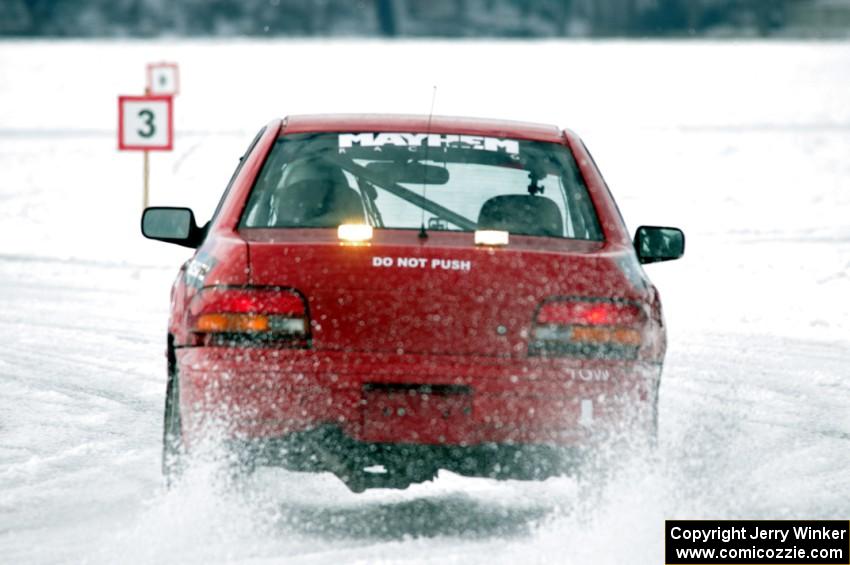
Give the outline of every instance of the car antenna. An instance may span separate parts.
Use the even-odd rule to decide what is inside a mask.
[[[433,87],[431,104],[426,131],[426,143],[424,160],[426,163],[423,169],[422,192],[423,201],[426,197],[427,175],[427,164],[430,145],[430,138],[431,126],[437,89],[436,84]],[[426,230],[424,221],[425,217],[425,208],[421,206],[421,225],[418,237],[421,239],[428,239],[428,234]]]

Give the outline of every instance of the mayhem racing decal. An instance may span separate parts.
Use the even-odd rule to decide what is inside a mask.
[[[471,271],[472,262],[468,260],[447,259],[418,257],[389,257],[373,256],[371,262],[372,267],[393,267],[419,269],[442,270]]]
[[[427,143],[427,147],[440,149],[455,148],[480,150],[496,152],[504,152],[511,155],[519,155],[519,144],[517,140],[492,137],[468,135],[412,133],[348,133],[339,135],[339,153],[344,153],[346,149],[357,146],[362,148],[371,147],[378,151],[384,146],[406,147],[413,151],[415,151]]]

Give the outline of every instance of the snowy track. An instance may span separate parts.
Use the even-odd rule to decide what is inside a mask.
[[[577,43],[296,43],[0,43],[0,373],[0,561],[12,563],[294,562],[515,563],[660,563],[664,518],[841,518],[850,516],[850,174],[850,51],[847,44]],[[433,484],[354,495],[332,477],[263,470],[236,488],[219,479],[214,465],[198,465],[182,487],[165,493],[159,475],[168,286],[187,251],[142,240],[138,233],[141,156],[114,151],[115,95],[139,91],[145,61],[177,59],[183,67],[184,91],[177,103],[176,152],[152,157],[154,204],[190,204],[202,220],[209,216],[238,157],[257,128],[272,116],[307,111],[426,111],[433,83],[439,83],[438,112],[560,122],[584,135],[633,229],[640,223],[681,225],[689,237],[684,261],[647,268],[664,297],[671,344],[661,391],[661,441],[656,455],[629,458],[598,499],[582,501],[572,479],[505,483],[443,475]],[[566,83],[540,89],[533,103],[517,106],[529,91],[492,62],[519,62],[550,82],[553,60],[573,66],[568,76],[591,76],[592,88]],[[384,60],[390,47],[399,61],[420,61],[391,74],[369,75],[369,89],[345,87],[363,83],[362,67],[369,58]],[[73,66],[94,57],[110,70],[82,84]],[[295,76],[309,67],[329,69],[310,86],[267,69],[284,67]],[[436,64],[450,53],[452,65]]]

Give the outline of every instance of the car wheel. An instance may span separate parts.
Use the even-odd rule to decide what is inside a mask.
[[[182,429],[179,405],[179,382],[175,362],[173,362],[173,350],[169,343],[169,365],[164,414],[163,437],[162,470],[167,485],[171,486],[179,477],[183,468],[183,459],[184,455],[182,443]]]
[[[658,442],[659,415],[658,412],[658,400],[657,396],[652,408],[651,425],[648,436],[649,447],[653,450],[657,448]]]
[[[659,421],[659,395],[660,383],[655,386],[652,403],[650,409],[650,413],[648,417],[648,423],[645,436],[647,446],[650,451],[654,451],[657,447],[658,443]]]

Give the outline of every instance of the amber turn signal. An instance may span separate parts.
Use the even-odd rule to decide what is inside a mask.
[[[574,326],[572,329],[571,338],[573,342],[590,343],[613,343],[632,346],[639,346],[641,343],[641,336],[640,332],[634,329],[618,327],[602,327],[580,326]]]
[[[269,327],[269,319],[267,315],[249,314],[214,313],[210,314],[204,314],[199,317],[196,323],[196,330],[202,332],[259,332],[268,331]]]

